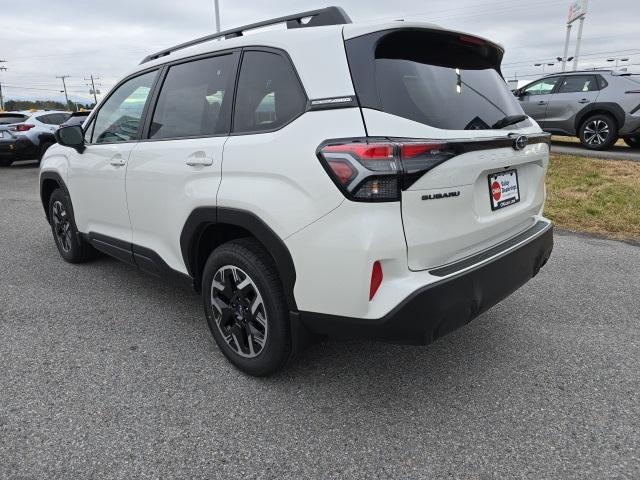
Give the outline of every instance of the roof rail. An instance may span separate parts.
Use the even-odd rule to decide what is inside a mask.
[[[250,30],[282,23],[286,23],[288,29],[331,25],[338,25],[351,23],[351,19],[341,7],[332,6],[325,8],[289,15],[251,24],[198,38],[157,52],[146,57],[142,60],[141,64],[157,59],[170,54],[176,51],[207,42],[220,38],[228,39],[242,36],[244,31]]]

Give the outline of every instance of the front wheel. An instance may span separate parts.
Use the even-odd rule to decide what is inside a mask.
[[[205,312],[209,327],[217,345],[230,362],[242,371],[252,376],[265,376],[275,373],[283,367],[292,353],[292,337],[287,305],[282,286],[273,259],[255,240],[244,238],[223,244],[210,255],[204,267],[202,289]]]
[[[586,119],[582,124],[579,130],[579,137],[582,144],[585,148],[592,150],[604,150],[610,148],[618,140],[618,129],[614,118],[606,114],[596,114]]]
[[[630,147],[636,149],[640,148],[640,135],[638,136],[632,137],[628,137],[624,138],[625,143]]]
[[[69,199],[62,190],[58,188],[52,194],[49,201],[49,220],[56,245],[60,254],[64,260],[70,263],[81,263],[86,261],[92,257],[95,252],[91,246],[82,239],[78,232],[72,215],[71,204]]]

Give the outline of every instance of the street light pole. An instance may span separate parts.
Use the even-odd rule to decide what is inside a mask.
[[[584,14],[579,20],[580,23],[579,26],[577,38],[575,54],[574,55],[573,70],[576,71],[578,67],[578,64],[581,44],[583,28],[585,18]]]
[[[214,0],[215,13],[216,27],[216,33],[220,33],[220,19],[219,4],[219,0]]]
[[[572,24],[567,24],[566,36],[565,40],[564,53],[562,59],[562,70],[560,71],[564,72],[566,68],[567,58],[571,32]]]

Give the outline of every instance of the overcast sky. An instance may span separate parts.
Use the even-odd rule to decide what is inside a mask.
[[[0,72],[5,98],[61,99],[61,82],[55,76],[66,75],[70,97],[78,101],[90,100],[84,79],[91,74],[99,76],[103,94],[126,72],[138,64],[144,56],[162,48],[215,31],[214,1],[209,0],[30,0],[25,2],[3,2],[0,17],[0,59],[9,70]],[[502,71],[508,79],[513,76],[533,78],[543,70],[533,63],[556,62],[556,66],[545,66],[545,73],[559,68],[555,57],[562,55],[565,33],[565,24],[570,0],[427,0],[344,0],[340,1],[302,0],[220,0],[222,30],[270,18],[335,4],[342,6],[354,21],[374,19],[414,19],[432,22],[445,27],[478,34],[499,42],[507,48]],[[609,57],[627,58],[640,70],[640,0],[590,0],[589,13],[585,22],[580,67],[605,66]],[[570,52],[573,56],[577,26],[576,22]]]

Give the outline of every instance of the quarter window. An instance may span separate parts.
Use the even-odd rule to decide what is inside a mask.
[[[93,129],[92,143],[114,143],[134,140],[137,136],[143,111],[158,71],[153,71],[128,80],[123,84],[108,98],[100,109],[92,125]]]
[[[558,91],[558,93],[587,92],[599,90],[595,76],[587,75],[589,76],[568,76],[563,79]]]
[[[231,90],[235,75],[235,64],[233,55],[227,55],[199,60],[177,65],[170,68],[163,85],[152,120],[149,137],[154,139],[186,137],[225,134],[229,132],[231,96],[226,94]]]
[[[255,132],[273,130],[282,127],[304,112],[306,104],[306,97],[295,72],[289,61],[279,54],[259,51],[249,51],[244,53],[240,72],[234,118],[233,131],[237,133]]]

